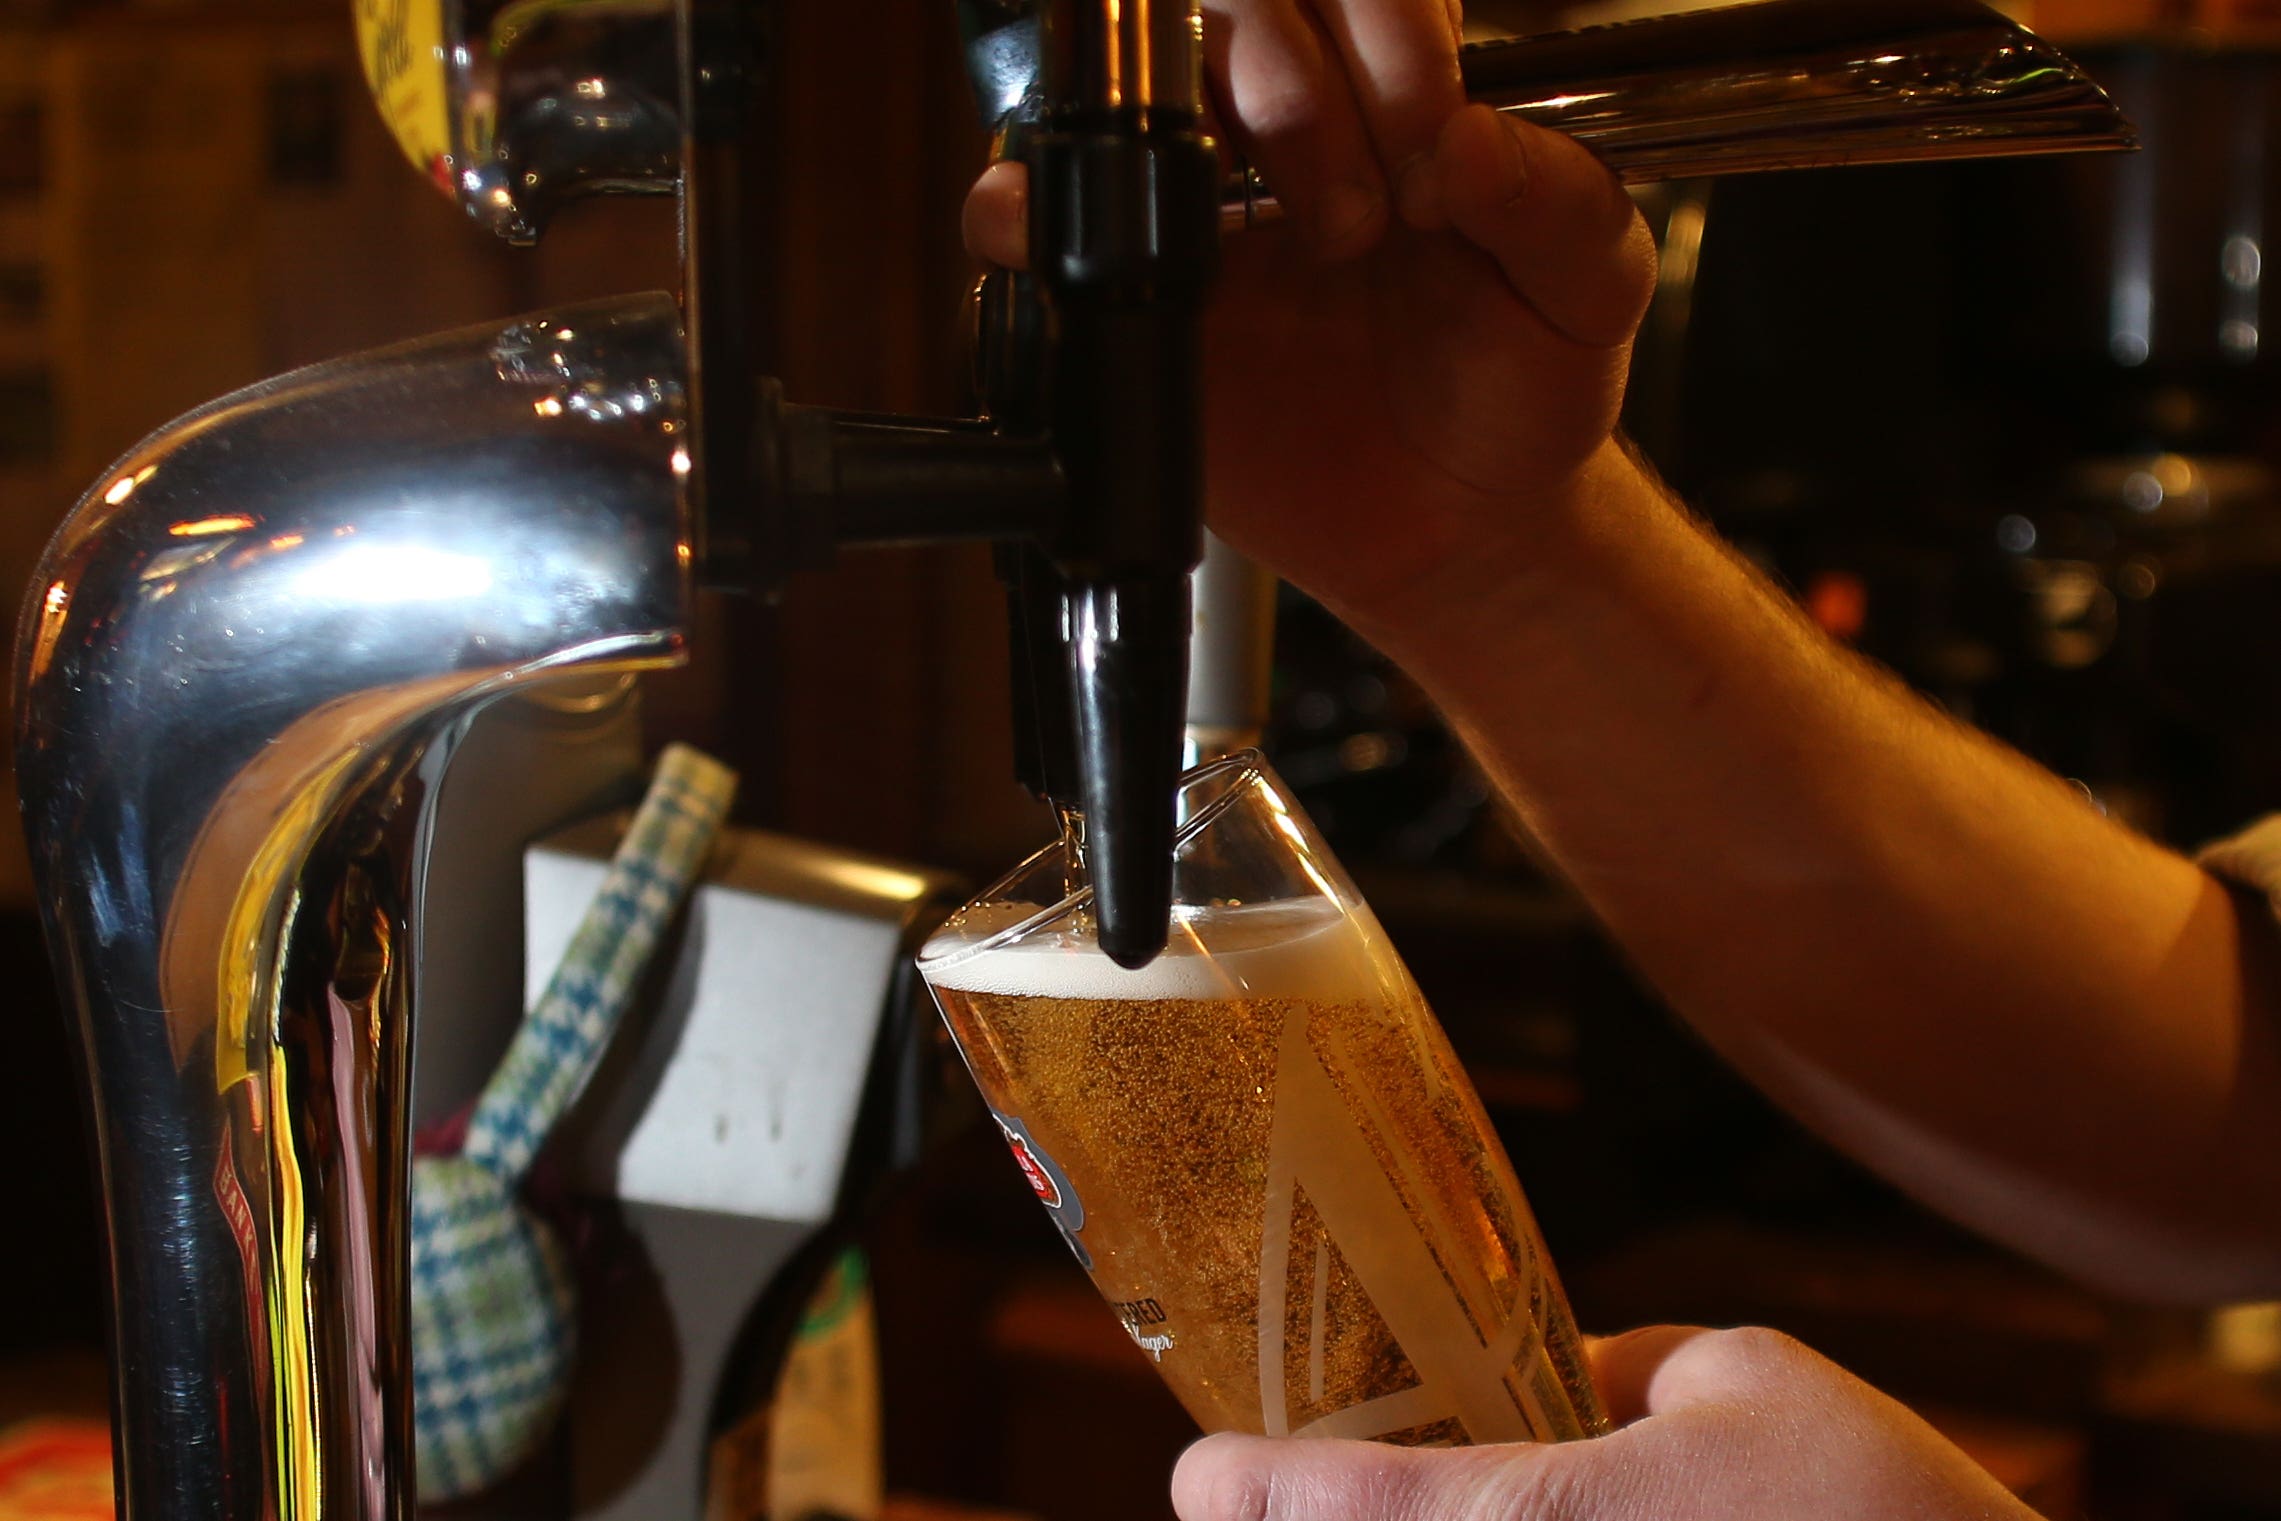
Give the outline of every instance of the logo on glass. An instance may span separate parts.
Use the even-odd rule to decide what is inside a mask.
[[[1090,1254],[1077,1235],[1086,1222],[1083,1205],[1062,1169],[1033,1139],[1023,1121],[992,1110],[992,1114],[1030,1187],[1050,1213],[1053,1221],[1083,1268],[1090,1272],[1093,1266]]]

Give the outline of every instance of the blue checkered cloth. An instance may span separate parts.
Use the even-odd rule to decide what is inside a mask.
[[[736,782],[735,773],[688,747],[672,746],[662,755],[649,790],[553,977],[476,1104],[460,1155],[414,1161],[411,1232],[413,1371],[419,1497],[436,1501],[471,1494],[506,1476],[543,1442],[560,1410],[575,1355],[576,1293],[566,1254],[544,1222],[522,1204],[517,1189],[553,1127],[588,1081],[668,923],[685,899],[720,830]]]

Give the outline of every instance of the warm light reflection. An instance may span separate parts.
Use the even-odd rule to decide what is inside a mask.
[[[2246,292],[2257,289],[2262,280],[2262,247],[2258,239],[2248,234],[2236,233],[2228,239],[2221,253],[2221,266],[2225,282],[2235,290]]]
[[[1342,895],[1317,866],[1304,830],[1280,798],[1270,789],[1261,784],[1260,793],[1263,805],[1270,816],[1270,827],[1291,845],[1296,866],[1329,900],[1343,903]],[[1249,784],[1259,785],[1255,777]]]
[[[685,449],[676,448],[671,457],[671,469],[676,476],[686,476],[691,468],[691,457]]]
[[[107,504],[116,506],[126,501],[138,487],[149,479],[155,472],[156,466],[147,466],[139,471],[121,477],[114,481],[104,494],[103,499]]]
[[[42,611],[35,638],[30,674],[36,680],[48,667],[64,627],[65,613],[70,601],[70,591],[67,582],[59,580],[50,584],[42,598]]]
[[[1103,29],[1107,54],[1105,65],[1107,103],[1113,108],[1123,106],[1125,97],[1124,80],[1124,62],[1120,45],[1122,41],[1122,8],[1119,0],[1105,0],[1105,25]]]
[[[556,417],[561,415],[563,411],[562,403],[556,397],[548,396],[539,399],[533,403],[533,409],[536,414],[543,417]]]
[[[138,581],[148,586],[166,583],[188,571],[211,561],[230,547],[226,540],[170,546],[153,554],[136,577]]]
[[[826,874],[837,885],[850,891],[908,901],[922,898],[931,886],[926,878],[905,871],[847,861],[829,864]]]
[[[1609,91],[1597,91],[1585,93],[1556,95],[1528,103],[1530,109],[1549,111],[1563,110],[1571,107],[1608,99],[1615,92]]]
[[[198,537],[243,532],[256,527],[254,518],[241,514],[228,514],[170,524],[169,534],[176,537]]]

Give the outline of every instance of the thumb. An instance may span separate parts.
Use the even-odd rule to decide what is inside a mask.
[[[1195,1443],[1181,1457],[1172,1480],[1172,1500],[1180,1521],[1463,1521],[1509,1521],[1548,1513],[1539,1507],[1558,1450],[1529,1444],[1447,1449],[1402,1448],[1361,1441],[1301,1440],[1219,1435]]]
[[[1015,269],[1027,267],[1027,167],[1016,161],[1002,160],[988,167],[970,190],[962,210],[962,234],[969,253],[985,262]]]

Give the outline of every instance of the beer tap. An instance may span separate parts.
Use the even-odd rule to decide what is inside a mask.
[[[764,594],[842,545],[972,537],[1034,541],[1054,564],[1076,762],[1064,804],[1082,814],[1104,950],[1137,966],[1163,948],[1169,911],[1173,793],[1181,762],[1189,575],[1202,555],[1199,324],[1218,254],[1219,160],[1202,130],[1201,36],[1194,0],[1048,0],[1026,33],[1034,50],[1005,59],[1037,119],[1024,144],[1033,180],[1033,276],[1022,297],[1038,301],[1045,410],[1022,426],[851,415],[789,404],[758,369],[744,253],[761,236],[750,179],[764,45],[754,11],[718,0],[685,7],[677,110],[662,78],[671,14],[648,7],[532,19],[527,6],[472,7],[425,81],[369,70],[408,151],[493,229],[514,240],[532,239],[569,196],[611,190],[682,192],[701,578]],[[419,115],[428,100],[449,102],[442,133]],[[677,120],[685,151],[659,151]]]
[[[1199,325],[1223,225],[1273,211],[1266,186],[1224,177],[1201,128],[1194,0],[1060,0],[974,19],[971,56],[989,58],[993,107],[1031,112],[1032,274],[1002,309],[1017,342],[1005,408],[975,419],[882,417],[795,405],[767,378],[752,255],[765,247],[771,18],[764,0],[626,0],[604,5],[359,0],[370,81],[406,152],[488,227],[523,242],[586,192],[678,194],[683,208],[684,289],[543,312],[326,364],[221,398],[139,443],[93,486],[48,546],[22,618],[14,681],[19,787],[44,926],[82,1046],[109,1232],[118,1504],[139,1521],[400,1521],[412,1504],[406,1277],[407,1112],[419,928],[438,781],[483,704],[569,672],[643,670],[682,657],[697,583],[764,594],[844,545],[974,538],[1007,545],[1028,647],[1039,788],[1081,810],[1105,949],[1135,965],[1163,946],[1189,617],[1185,580],[1200,551]],[[1771,0],[1759,6],[1467,54],[1467,78],[1510,110],[1578,132],[1628,176],[2122,146],[2128,127],[2069,62],[1972,0]]]
[[[1078,785],[1099,944],[1115,961],[1137,968],[1163,949],[1170,910],[1175,787],[1181,770],[1190,616],[1189,575],[1202,557],[1201,321],[1218,257],[1219,161],[1201,123],[1201,37],[1195,5],[1177,0],[1049,0],[1044,12],[1042,118],[1026,147],[1031,183],[1030,270],[1045,311],[1049,366],[1048,422],[1073,504],[1044,540],[1063,579],[1060,611],[1074,718]]]
[[[1174,791],[1182,767],[1191,612],[1189,576],[1202,558],[1201,320],[1218,259],[1220,172],[1215,146],[1203,135],[1200,21],[1191,3],[1050,0],[1038,14],[990,3],[962,5],[971,72],[1004,146],[1027,162],[1032,187],[1029,274],[991,276],[980,298],[984,401],[1001,429],[1045,428],[1064,472],[1070,507],[1008,566],[1024,760],[1032,785],[1082,831],[1071,842],[1093,887],[1098,942],[1119,963],[1139,967],[1163,948],[1170,905]]]
[[[1021,623],[1042,646],[1023,656],[1030,680],[1066,682],[1071,733],[1026,741],[1068,751],[1049,796],[1081,829],[1103,950],[1126,965],[1142,965],[1164,945],[1190,619],[1188,575],[1203,555],[1199,332],[1222,220],[1273,214],[1272,194],[1245,176],[1224,180],[1202,123],[1201,21],[1191,0],[961,0],[970,74],[987,116],[1031,172],[1030,274],[993,295],[1021,340],[996,369],[1026,403],[994,397],[987,423],[856,416],[791,405],[759,371],[747,255],[763,236],[754,182],[767,53],[764,12],[729,0],[546,11],[493,1],[457,12],[460,30],[433,51],[435,78],[370,70],[408,151],[495,231],[526,241],[572,196],[617,190],[682,195],[701,579],[765,593],[845,545],[974,537],[1034,544],[1054,570],[1053,595]],[[1632,179],[1772,167],[2116,147],[2128,132],[2101,94],[2060,56],[1975,0],[1773,0],[1754,6],[1467,49],[1464,75],[1475,98],[1578,134]]]

